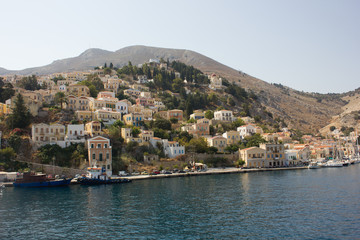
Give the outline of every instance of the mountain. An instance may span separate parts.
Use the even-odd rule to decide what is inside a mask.
[[[58,60],[48,65],[40,67],[26,69],[19,71],[11,71],[0,68],[0,74],[18,74],[22,75],[35,74],[39,75],[60,72],[65,72],[87,70],[92,69],[97,66],[102,66],[105,62],[109,64],[111,62],[116,66],[120,67],[126,64],[130,61],[134,64],[141,64],[147,61],[151,58],[160,58],[180,61],[188,65],[192,65],[207,74],[214,73],[230,81],[238,84],[249,91],[253,92],[257,95],[260,102],[268,112],[271,112],[274,118],[280,117],[288,124],[289,128],[297,128],[307,132],[315,133],[321,128],[329,124],[332,117],[341,113],[343,107],[347,103],[340,94],[317,94],[300,92],[290,88],[277,84],[271,84],[257,78],[231,68],[201,54],[188,50],[172,49],[141,46],[137,45],[123,48],[114,52],[95,48],[89,49],[76,57]]]
[[[344,96],[341,98],[347,103],[341,109],[341,113],[337,115],[333,116],[329,124],[326,126],[320,129],[320,133],[324,136],[325,136],[331,133],[330,127],[333,126],[340,130],[340,129],[344,127],[346,128],[350,128],[352,127],[356,129],[360,129],[360,88],[359,88],[354,91],[352,91],[348,93]]]

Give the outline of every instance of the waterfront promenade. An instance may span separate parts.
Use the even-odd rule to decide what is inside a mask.
[[[155,179],[162,178],[183,177],[187,177],[203,175],[225,174],[245,173],[254,172],[274,171],[295,170],[304,169],[308,169],[308,167],[306,166],[302,166],[300,167],[295,167],[273,168],[254,168],[250,169],[232,168],[210,168],[206,171],[201,171],[182,173],[163,174],[151,175],[139,175],[133,176],[119,177],[122,178],[126,178],[132,180],[138,180]]]
[[[204,175],[225,174],[245,173],[254,172],[274,171],[295,170],[304,169],[308,169],[307,165],[301,167],[295,167],[273,168],[254,168],[250,169],[232,168],[210,168],[206,171],[199,171],[183,173],[162,174],[152,175],[138,175],[119,177],[117,177],[121,179],[125,178],[134,181],[140,180],[155,179],[164,178],[183,177],[187,177]],[[13,187],[13,183],[11,182],[5,182],[3,183],[5,187]],[[77,182],[73,182],[70,184],[78,184]]]

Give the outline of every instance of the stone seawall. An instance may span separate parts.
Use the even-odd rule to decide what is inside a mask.
[[[86,174],[86,170],[77,169],[69,168],[62,167],[44,164],[35,163],[31,163],[27,162],[30,168],[30,169],[48,174],[57,175],[64,175],[67,177],[73,177],[77,174]]]

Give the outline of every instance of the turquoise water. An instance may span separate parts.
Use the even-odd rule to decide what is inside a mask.
[[[342,168],[249,173],[217,175],[136,181],[129,184],[101,186],[75,186],[41,189],[27,189],[7,188],[0,197],[0,239],[360,239],[360,164]]]

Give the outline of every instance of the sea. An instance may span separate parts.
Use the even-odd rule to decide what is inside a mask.
[[[360,164],[339,168],[328,168],[244,173],[169,178],[134,181],[128,184],[93,186],[83,186],[77,185],[65,187],[24,189],[18,188],[6,188],[0,196],[0,239],[171,239],[360,239]]]

